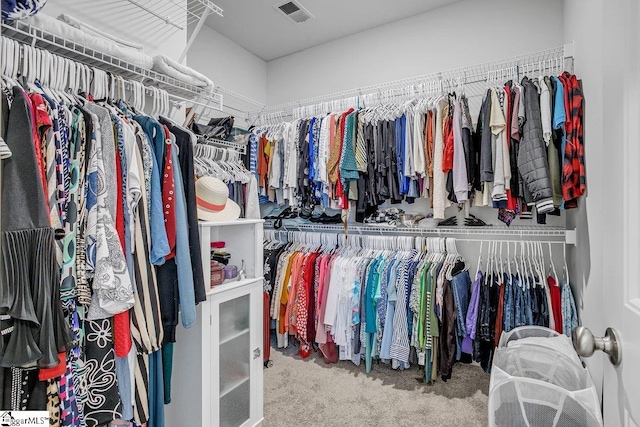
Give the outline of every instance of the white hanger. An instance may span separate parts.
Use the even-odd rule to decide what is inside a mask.
[[[482,257],[483,241],[480,241],[480,247],[479,254],[478,258],[477,265],[476,273],[473,279],[475,281],[481,268],[482,261]]]
[[[512,279],[511,259],[510,252],[510,242],[506,242],[507,252],[507,261],[506,259],[507,264],[509,280],[511,281]]]
[[[564,265],[563,267],[564,271],[563,272],[564,280],[566,284],[570,284],[569,272],[568,267],[566,261],[566,245],[563,245],[563,261]]]
[[[552,249],[551,242],[548,242],[549,251],[550,267],[550,271],[553,275],[553,276],[557,283],[558,281],[558,277],[553,260],[553,254]]]
[[[497,282],[501,284],[504,277],[504,266],[503,251],[502,253],[503,247],[503,243],[501,240],[500,245],[499,257],[500,261],[499,265],[500,267],[500,280]]]

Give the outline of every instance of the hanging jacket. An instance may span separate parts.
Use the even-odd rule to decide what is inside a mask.
[[[526,77],[521,81],[525,91],[525,114],[526,118],[523,129],[523,133],[518,154],[518,169],[524,181],[526,187],[531,197],[530,201],[535,203],[538,213],[543,214],[553,210],[553,194],[549,174],[546,149],[546,145],[543,138],[540,107],[537,88],[533,82]]]

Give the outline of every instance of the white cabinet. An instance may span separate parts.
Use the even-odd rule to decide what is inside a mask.
[[[210,290],[206,301],[197,306],[198,320],[191,329],[178,328],[173,360],[172,401],[166,408],[166,427],[194,426],[211,427],[245,427],[259,425],[263,418],[263,257],[262,253],[263,225],[262,220],[240,220],[226,223],[200,222],[203,267],[206,283],[210,283],[210,241],[225,241],[227,249],[231,255],[230,263],[240,267],[244,258],[247,277],[244,281],[226,282]]]

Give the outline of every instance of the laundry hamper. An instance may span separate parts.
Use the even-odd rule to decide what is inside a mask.
[[[553,350],[538,346],[521,346],[512,348],[498,348],[494,354],[489,396],[489,427],[602,427],[602,421],[597,394],[588,372],[571,359]]]
[[[502,332],[498,346],[499,348],[504,347],[512,348],[525,345],[542,346],[557,351],[573,360],[576,365],[583,367],[582,363],[574,349],[573,344],[570,338],[551,329],[538,326],[524,326],[514,329],[509,332]]]
[[[498,347],[508,347],[509,342],[525,338],[538,337],[545,337],[543,338],[560,336],[561,334],[552,329],[539,326],[520,326],[508,332],[503,332],[499,341]]]

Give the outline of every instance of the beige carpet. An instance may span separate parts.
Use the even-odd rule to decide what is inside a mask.
[[[374,363],[371,373],[366,375],[364,364],[357,366],[347,360],[327,366],[317,353],[304,361],[296,354],[297,350],[292,347],[283,351],[271,348],[272,367],[264,370],[264,427],[297,426],[327,426],[331,425],[372,427],[377,426],[446,426],[485,427],[488,422],[487,412],[489,377],[478,365],[455,364],[452,378],[445,383],[440,380],[432,385],[426,385],[419,380],[420,372],[416,367],[403,372],[393,370],[387,365]]]

